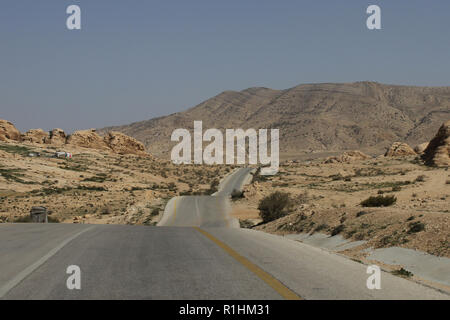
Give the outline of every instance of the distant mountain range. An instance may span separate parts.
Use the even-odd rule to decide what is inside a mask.
[[[119,131],[131,136],[143,142],[148,152],[158,157],[169,158],[171,149],[176,144],[170,141],[172,131],[180,127],[192,130],[194,120],[203,120],[203,129],[212,128],[224,129],[244,128],[280,128],[280,151],[284,156],[311,155],[322,153],[330,153],[356,149],[375,155],[383,153],[389,145],[396,141],[405,142],[413,146],[430,140],[444,121],[450,119],[450,87],[421,87],[390,85],[371,82],[357,82],[355,83],[338,83],[306,84],[283,90],[276,90],[265,88],[250,88],[239,92],[226,91],[188,110],[161,117],[125,125],[99,129],[100,132]]]

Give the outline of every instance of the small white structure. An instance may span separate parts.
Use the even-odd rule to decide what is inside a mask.
[[[72,153],[70,153],[62,151],[59,151],[55,153],[55,156],[58,158],[72,158]]]

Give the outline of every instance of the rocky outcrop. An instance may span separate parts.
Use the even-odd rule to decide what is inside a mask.
[[[77,131],[72,134],[67,138],[66,143],[72,145],[80,147],[96,149],[101,150],[108,150],[109,148],[105,141],[101,136],[97,134],[95,129],[91,129],[87,130],[83,130]]]
[[[425,162],[425,164],[432,166],[436,166],[441,167],[450,166],[450,120],[442,125],[438,131],[435,137],[430,141],[428,146],[423,153],[422,158]]]
[[[105,142],[112,151],[119,154],[134,154],[141,155],[145,154],[145,148],[143,144],[135,139],[124,134],[119,132],[111,131],[113,132],[108,132],[104,139]]]
[[[367,155],[360,151],[356,150],[352,151],[348,151],[338,156],[335,156],[329,157],[323,162],[326,163],[349,163],[360,160],[366,160],[371,158],[371,156]]]
[[[9,121],[0,119],[0,141],[6,141],[10,140],[17,141],[21,141],[21,134],[19,130],[10,122]]]
[[[28,142],[41,144],[45,143],[46,140],[49,139],[49,133],[41,129],[32,129],[21,135],[24,142]]]
[[[61,129],[54,129],[49,132],[39,129],[32,129],[23,134],[20,133],[11,122],[0,119],[0,141],[21,141],[39,144],[48,144],[62,146],[66,144],[86,148],[111,151],[118,154],[127,154],[146,155],[145,148],[143,144],[135,139],[119,132],[108,132],[105,137],[98,135],[95,129],[75,131],[72,135],[66,136],[65,132]]]
[[[385,154],[385,157],[397,157],[408,156],[417,155],[416,153],[408,144],[400,142],[394,142],[390,148],[389,148]]]
[[[414,151],[418,154],[422,154],[428,146],[430,144],[427,142],[425,143],[424,143],[417,145],[414,149]]]
[[[66,143],[66,139],[67,137],[65,133],[62,129],[56,128],[52,130],[51,129],[49,136],[45,141],[45,143],[55,145],[62,145]]]

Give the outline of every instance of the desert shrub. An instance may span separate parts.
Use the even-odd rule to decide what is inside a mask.
[[[333,236],[337,235],[342,232],[345,228],[346,227],[342,224],[339,225],[335,227],[331,230],[331,236]]]
[[[27,216],[21,216],[15,219],[14,222],[15,223],[31,223],[32,221],[32,219],[30,215],[25,215]],[[58,223],[60,222],[58,218],[54,217],[48,215],[47,218],[48,223]]]
[[[107,191],[107,189],[103,187],[87,186],[81,186],[81,185],[76,188],[78,190],[95,191]]]
[[[255,224],[251,221],[246,219],[243,220],[239,219],[240,226],[241,228],[245,228],[249,229],[253,227],[254,225]]]
[[[414,180],[417,182],[423,182],[425,181],[427,177],[424,175],[420,175]]]
[[[383,196],[379,195],[381,196],[372,196],[368,198],[360,203],[363,207],[384,207],[392,205],[398,200],[395,196]]]
[[[255,173],[252,173],[252,184],[256,182],[265,182],[269,180],[267,176],[263,175],[260,174],[261,170],[260,166]]]
[[[106,181],[108,177],[107,174],[103,173],[99,173],[94,176],[85,178],[81,181],[90,182],[95,182],[102,183]]]
[[[17,154],[25,156],[30,152],[32,151],[31,149],[24,146],[13,145],[3,144],[5,145],[0,145],[0,150],[2,150],[9,153]]]
[[[9,181],[13,181],[24,184],[36,184],[35,182],[31,181],[25,181],[20,177],[24,177],[24,174],[20,172],[25,171],[22,169],[7,169],[0,166],[0,176],[4,176],[2,177]]]
[[[409,225],[409,230],[406,232],[410,234],[412,233],[416,233],[425,230],[425,224],[424,224],[419,221],[415,221],[417,222],[411,222]]]
[[[104,215],[108,215],[112,213],[111,210],[112,209],[108,206],[104,207],[101,211],[101,214]]]
[[[160,209],[158,208],[154,208],[151,212],[151,216],[155,216],[159,215]]]
[[[214,179],[210,184],[210,188],[212,191],[213,189],[215,193],[218,189],[219,183],[220,183],[218,179]]]
[[[287,193],[277,191],[265,197],[259,202],[258,209],[260,212],[260,216],[263,220],[263,222],[269,222],[280,218],[286,215],[289,211],[292,205],[292,202],[289,194]]]
[[[50,216],[46,217],[48,218],[48,223],[59,223],[60,221],[58,218]]]
[[[329,176],[333,181],[343,180],[344,178],[344,176],[343,175],[339,173],[340,174],[337,174]]]
[[[347,231],[344,235],[344,238],[348,239],[349,238],[350,238],[355,234],[357,233],[357,230],[354,229],[352,230]]]
[[[177,189],[177,187],[175,183],[174,182],[170,182],[167,186],[168,190],[172,191],[176,191]]]
[[[328,229],[330,227],[326,224],[321,224],[317,226],[314,230],[314,232],[319,232],[319,231]]]
[[[205,195],[209,195],[213,194],[218,191],[219,181],[218,179],[214,179],[210,184],[210,188],[204,192]]]
[[[358,241],[364,240],[366,236],[365,235],[364,233],[360,232],[358,234],[357,232],[354,236],[354,239]]]
[[[17,223],[28,223],[32,222],[31,216],[29,215],[25,215],[27,216],[21,216],[15,219],[14,222]]]
[[[356,215],[356,217],[358,217],[368,214],[368,212],[366,211],[359,211]]]
[[[357,177],[361,177],[376,176],[383,175],[385,174],[382,169],[376,168],[362,168],[355,170],[355,176]]]
[[[234,189],[231,194],[231,197],[233,200],[242,198],[244,197],[243,193],[244,192],[236,189]]]
[[[392,192],[397,192],[401,191],[401,186],[397,185],[392,187]]]
[[[401,269],[393,271],[392,274],[405,277],[410,277],[414,274],[413,273],[403,268],[401,268]]]

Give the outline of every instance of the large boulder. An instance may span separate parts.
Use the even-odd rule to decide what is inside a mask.
[[[349,163],[360,160],[364,160],[371,159],[371,156],[367,155],[360,151],[356,150],[352,151],[347,151],[342,154],[338,156],[335,156],[329,157],[323,162],[326,163]]]
[[[428,146],[423,153],[422,158],[425,162],[425,164],[435,166],[441,167],[445,167],[450,165],[450,119],[441,126],[436,135],[430,142]]]
[[[109,150],[109,148],[105,141],[101,136],[97,134],[95,129],[91,129],[87,130],[83,130],[77,131],[72,134],[67,138],[66,143],[72,145],[80,147],[96,149],[103,150]]]
[[[426,143],[424,143],[417,145],[414,149],[414,150],[417,154],[421,154],[425,151],[429,144],[427,141]]]
[[[44,131],[41,129],[32,129],[21,135],[22,136],[22,140],[26,142],[36,143],[41,144],[45,143],[46,140],[49,139],[49,133]]]
[[[390,148],[389,148],[385,154],[385,157],[395,157],[408,156],[417,155],[416,153],[408,144],[400,142],[394,142]]]
[[[21,134],[19,130],[10,122],[9,121],[0,119],[0,140],[3,141],[13,140],[14,141],[21,141]]]
[[[111,131],[113,132],[108,132],[104,139],[106,143],[115,153],[122,154],[133,154],[142,155],[146,153],[144,145],[140,142],[135,139],[124,134],[119,132]]]
[[[56,128],[52,130],[51,130],[49,134],[49,137],[45,139],[45,143],[55,145],[62,145],[66,143],[66,139],[67,137],[65,133],[62,129]]]

